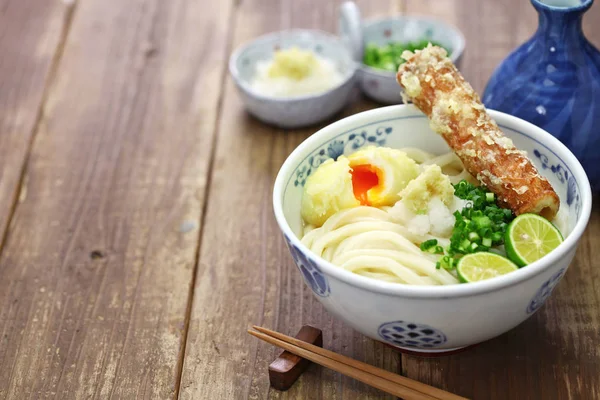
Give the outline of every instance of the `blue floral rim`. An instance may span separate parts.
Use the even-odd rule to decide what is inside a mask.
[[[398,320],[381,324],[378,330],[378,335],[387,342],[395,346],[425,349],[431,349],[442,345],[447,342],[447,337],[443,332],[429,325]]]
[[[548,280],[546,280],[538,290],[526,308],[526,312],[528,315],[533,313],[539,309],[545,302],[550,296],[555,287],[556,287],[564,275],[567,267],[562,268],[551,276]]]

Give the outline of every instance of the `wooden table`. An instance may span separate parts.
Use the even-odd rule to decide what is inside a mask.
[[[327,313],[304,285],[285,247],[272,213],[271,192],[276,173],[289,152],[317,128],[284,131],[265,126],[247,115],[227,71],[227,57],[238,44],[269,31],[298,27],[335,31],[337,1],[313,0],[0,0],[0,399],[103,399],[107,398],[258,399],[266,398],[357,399],[389,398],[385,394],[326,369],[314,366],[285,394],[268,388],[267,365],[279,351],[246,335],[247,325],[255,323],[293,334],[306,322],[322,328],[327,348],[465,396],[481,399],[600,399],[600,272],[592,254],[600,242],[600,201],[596,197],[592,219],[571,268],[553,296],[535,316],[508,333],[461,354],[438,359],[419,359],[398,353],[355,332]],[[462,72],[480,92],[495,66],[519,43],[531,35],[537,24],[534,9],[524,0],[364,0],[359,2],[365,16],[405,13],[433,14],[458,26],[468,39]],[[595,4],[585,17],[585,31],[596,46],[600,46],[600,5]],[[352,105],[337,118],[378,106],[357,96]]]

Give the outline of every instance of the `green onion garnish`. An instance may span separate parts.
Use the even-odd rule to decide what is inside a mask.
[[[428,40],[421,40],[405,43],[395,42],[391,42],[384,45],[377,45],[373,43],[367,44],[364,52],[363,61],[364,64],[374,68],[396,72],[401,64],[402,64],[406,61],[401,56],[405,50],[413,51],[423,49],[429,45],[430,41],[432,45],[443,47],[439,43]],[[446,49],[449,55],[450,51]]]
[[[455,221],[449,246],[445,249],[439,245],[436,239],[427,240],[420,245],[421,250],[434,254],[444,254],[436,264],[437,269],[443,268],[449,270],[454,269],[463,255],[483,251],[488,251],[494,246],[502,245],[505,232],[509,223],[515,218],[511,210],[500,208],[496,203],[496,196],[484,186],[474,186],[465,179],[454,185],[456,197],[468,201],[463,210],[454,212]]]
[[[515,218],[511,210],[500,208],[496,203],[496,196],[483,186],[474,186],[465,179],[454,185],[456,197],[469,201],[462,210],[454,212],[455,222],[448,248],[444,249],[438,245],[435,239],[429,240],[421,244],[421,250],[436,254],[445,254],[436,265],[437,268],[453,269],[463,255],[476,252],[487,251],[494,246],[502,245],[505,232],[509,223]]]
[[[431,239],[421,243],[420,248],[423,251],[428,251],[433,248],[434,250],[435,248],[435,247],[438,243],[437,239]]]

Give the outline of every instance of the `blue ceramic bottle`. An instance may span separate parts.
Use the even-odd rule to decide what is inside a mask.
[[[593,191],[600,192],[600,53],[584,36],[582,30],[582,15],[592,6],[593,0],[530,0],[539,14],[539,27],[534,36],[518,48],[503,61],[492,76],[484,92],[483,101],[486,107],[512,114],[542,127],[563,142],[581,162],[591,182]]]

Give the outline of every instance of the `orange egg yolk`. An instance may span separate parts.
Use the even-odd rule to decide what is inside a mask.
[[[379,178],[378,174],[379,170],[371,165],[360,165],[353,167],[351,172],[352,176],[353,193],[356,199],[363,205],[370,205],[368,199],[367,192],[374,187],[379,186]]]

